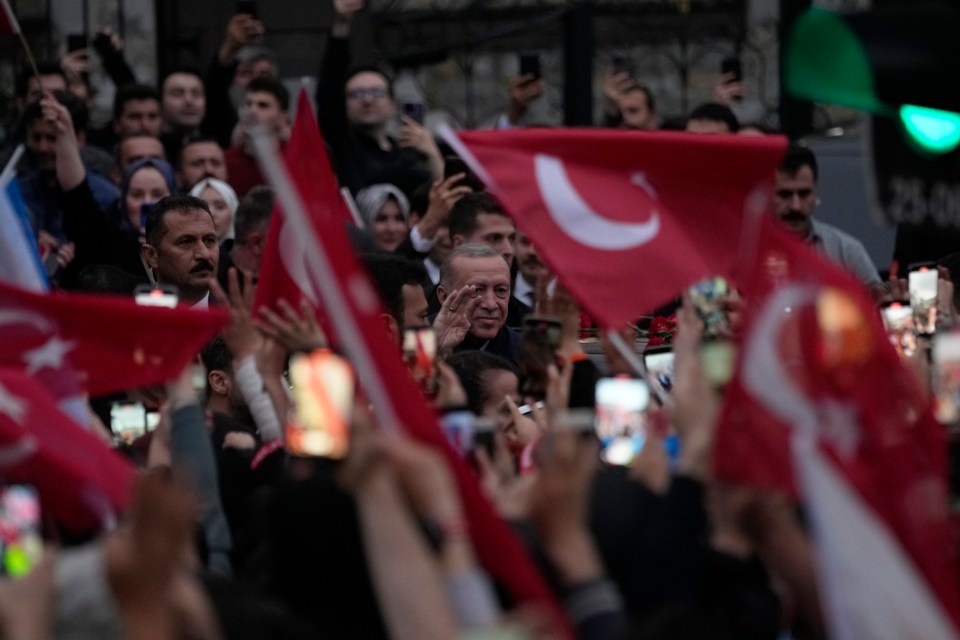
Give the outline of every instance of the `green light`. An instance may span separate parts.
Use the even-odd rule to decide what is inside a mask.
[[[900,119],[912,141],[927,152],[939,154],[947,153],[955,149],[960,143],[960,114],[956,113],[912,105],[903,105],[900,109]]]

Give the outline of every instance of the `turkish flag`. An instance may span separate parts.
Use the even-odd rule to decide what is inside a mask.
[[[20,27],[16,17],[7,0],[0,0],[0,35],[15,35],[20,33]]]
[[[692,283],[712,275],[730,275],[737,259],[744,210],[767,207],[776,167],[785,150],[786,138],[775,136],[698,135],[679,132],[637,132],[594,129],[557,128],[502,131],[469,131],[445,136],[511,214],[519,228],[534,241],[541,256],[592,316],[608,327],[618,327],[669,300]]]
[[[338,220],[344,223],[352,223],[353,219],[340,194],[335,179],[329,179],[333,172],[312,106],[305,90],[299,93],[296,117],[289,140],[284,150],[284,161],[292,179],[298,186],[310,218]],[[265,305],[272,308],[281,297],[298,309],[302,299],[306,298],[315,309],[319,304],[319,296],[307,273],[305,253],[309,247],[308,240],[296,234],[286,222],[282,207],[278,201],[271,216],[259,275],[254,307],[255,312]]]
[[[135,471],[129,463],[95,436],[82,429],[65,414],[56,409],[54,400],[38,380],[21,371],[0,368],[0,478],[7,484],[31,484],[38,489],[42,509],[52,515],[55,520],[75,532],[87,532],[110,524],[129,504]]]
[[[307,281],[318,293],[331,335],[347,354],[355,368],[358,380],[372,404],[382,429],[400,428],[417,440],[431,445],[443,454],[454,475],[468,522],[471,537],[481,562],[489,573],[504,584],[518,601],[538,601],[561,615],[546,586],[519,541],[495,512],[483,494],[472,472],[448,444],[439,424],[438,416],[427,403],[401,359],[399,344],[390,338],[382,322],[382,306],[366,272],[355,256],[342,219],[335,215],[317,215],[316,210],[296,202],[298,192],[335,194],[335,178],[327,163],[327,173],[311,176],[309,184],[296,174],[291,175],[296,187],[289,192],[281,182],[273,185],[281,198],[287,197],[292,210],[285,211],[287,222],[307,244],[304,262]],[[322,146],[309,151],[314,154],[323,153]]]
[[[801,497],[812,525],[832,638],[956,638],[960,629],[960,592],[949,531],[945,431],[933,417],[930,400],[893,350],[870,297],[859,282],[765,217],[761,223],[760,240],[751,272],[743,283],[748,305],[738,367],[728,389],[716,436],[714,471],[718,479],[789,491]]]
[[[78,385],[94,396],[130,388],[159,384],[176,377],[205,344],[228,324],[229,318],[224,310],[171,309],[137,305],[132,299],[65,293],[33,293],[0,283],[0,322],[3,338],[0,342],[0,367],[19,369],[40,380],[52,395],[58,399],[76,395]],[[71,367],[76,376],[63,375]]]

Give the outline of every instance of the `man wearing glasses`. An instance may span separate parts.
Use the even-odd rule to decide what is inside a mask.
[[[317,90],[318,119],[323,134],[331,150],[340,182],[354,193],[371,184],[389,183],[399,187],[409,197],[418,186],[443,177],[443,159],[435,141],[428,130],[410,117],[402,116],[397,139],[388,134],[388,126],[398,114],[390,80],[384,72],[374,67],[362,67],[348,71],[350,62],[349,37],[353,15],[363,7],[364,0],[333,0],[335,15],[330,37],[320,71]]]

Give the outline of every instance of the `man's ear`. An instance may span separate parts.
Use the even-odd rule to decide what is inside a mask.
[[[465,244],[466,240],[464,236],[458,233],[451,236],[451,242],[453,247],[456,247]]]
[[[265,239],[262,233],[257,232],[253,232],[248,235],[245,245],[250,253],[258,257],[262,256],[264,251],[264,243]]]
[[[86,132],[77,132],[76,135],[77,145],[82,148],[86,143]]]
[[[207,375],[207,379],[211,389],[214,394],[224,396],[228,395],[229,392],[230,382],[226,372],[219,370],[210,370]]]
[[[146,242],[145,244],[141,245],[141,255],[148,266],[152,269],[156,269],[158,265],[158,256],[156,248]]]
[[[449,295],[448,293],[442,284],[438,284],[436,288],[437,297],[442,306],[446,300]]]

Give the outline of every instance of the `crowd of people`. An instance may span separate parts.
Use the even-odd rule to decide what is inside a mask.
[[[384,326],[402,352],[408,332],[432,327],[438,360],[423,393],[451,432],[466,416],[477,436],[456,446],[488,500],[521,541],[555,603],[523,604],[484,569],[453,473],[440,451],[377,426],[363,398],[364,379],[358,380],[346,455],[337,461],[284,450],[293,405],[288,369],[291,356],[331,347],[311,305],[285,300],[252,312],[276,197],[260,169],[247,124],[260,125],[281,150],[291,136],[291,101],[274,54],[261,43],[266,27],[250,13],[234,14],[207,69],[171,68],[156,87],[139,83],[124,59],[121,38],[107,31],[96,47],[22,73],[16,88],[19,119],[0,156],[0,166],[24,145],[15,173],[52,288],[129,297],[142,284],[175,293],[181,306],[229,310],[230,326],[199,353],[205,380],[199,395],[190,370],[161,388],[127,390],[118,399],[135,399],[160,416],[156,428],[126,443],[112,429],[110,408],[119,396],[90,398],[96,426],[140,470],[133,505],[116,530],[69,539],[49,525],[46,558],[25,578],[0,582],[0,626],[5,637],[298,638],[825,638],[812,545],[802,510],[781,495],[717,482],[710,476],[714,434],[722,391],[709,383],[698,351],[704,323],[687,296],[658,313],[676,315],[673,375],[641,405],[644,442],[626,464],[611,464],[591,430],[595,386],[602,376],[637,376],[632,359],[601,336],[603,358],[588,354],[580,337],[584,317],[572,295],[555,285],[532,240],[518,230],[505,208],[412,113],[400,115],[390,76],[378,67],[353,67],[350,58],[351,25],[364,0],[332,0],[336,14],[317,77],[316,114],[339,184],[347,189],[360,221],[348,234],[382,301]],[[855,275],[879,299],[891,294],[861,242],[816,218],[818,163],[810,149],[792,143],[775,173],[774,210],[783,225]],[[653,94],[626,71],[612,68],[604,77],[604,128],[651,130],[661,127]],[[714,101],[692,110],[681,127],[692,134],[767,135],[764,127],[740,125],[730,107],[744,91],[740,79],[727,74],[718,83]],[[116,89],[112,120],[101,129],[88,128],[89,84],[85,57],[97,54]],[[543,79],[531,74],[512,79],[499,128],[522,127],[527,109],[544,91]],[[723,300],[727,331],[737,333],[739,303],[734,294]],[[550,339],[523,319],[552,318]],[[632,349],[641,345],[637,326],[618,332]]]

